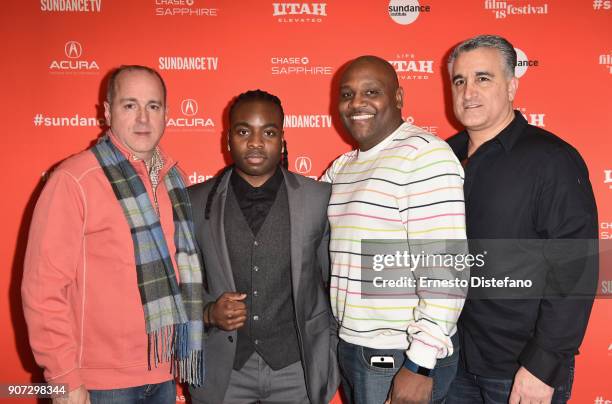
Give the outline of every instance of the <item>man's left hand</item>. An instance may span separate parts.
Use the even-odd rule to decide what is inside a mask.
[[[385,404],[428,404],[431,398],[433,385],[433,379],[410,371],[402,366],[395,376],[387,399]]]
[[[526,368],[522,367],[516,373],[509,401],[509,404],[550,404],[554,392],[554,388],[547,385],[531,373]]]

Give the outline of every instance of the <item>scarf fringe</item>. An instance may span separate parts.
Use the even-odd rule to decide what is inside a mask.
[[[203,385],[204,375],[203,350],[188,350],[188,324],[176,324],[163,327],[148,334],[149,369],[150,371],[152,362],[157,369],[159,363],[172,361],[172,374],[181,382],[185,382],[197,386]]]

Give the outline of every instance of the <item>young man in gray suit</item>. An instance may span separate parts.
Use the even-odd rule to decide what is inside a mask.
[[[207,332],[206,372],[204,386],[189,389],[194,403],[280,403],[328,403],[336,391],[339,381],[336,358],[336,324],[331,312],[327,289],[329,273],[329,227],[326,213],[332,186],[286,171],[286,143],[283,139],[283,111],[279,98],[263,91],[256,90],[243,93],[235,99],[229,110],[228,148],[235,163],[212,180],[189,188],[189,195],[192,201],[196,236],[205,262],[207,287],[204,297],[204,315]],[[282,155],[285,164],[279,165]]]

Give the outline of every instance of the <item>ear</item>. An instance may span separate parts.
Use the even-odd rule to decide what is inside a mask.
[[[516,93],[518,89],[519,83],[519,82],[518,78],[514,76],[511,79],[508,86],[508,98],[511,103],[515,98]]]
[[[227,137],[226,141],[227,147],[228,152],[231,151],[230,142],[230,132],[228,129]]]
[[[284,131],[285,130],[281,131],[281,138],[280,136],[281,142],[281,154],[285,152],[285,144]]]
[[[396,107],[401,110],[403,108],[403,104],[404,92],[402,87],[401,86],[397,88],[395,96],[396,102]]]
[[[166,124],[167,124],[169,117],[168,111],[169,111],[167,106],[165,104],[164,109],[164,120]]]
[[[104,106],[104,115],[106,122],[107,126],[110,127],[111,125],[111,108],[110,104],[106,101],[105,100],[103,104]]]

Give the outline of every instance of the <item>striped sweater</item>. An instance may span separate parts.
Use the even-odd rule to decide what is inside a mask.
[[[333,184],[328,213],[331,229],[330,249],[332,264],[330,293],[333,311],[340,325],[340,338],[349,343],[379,349],[405,349],[409,359],[421,366],[433,369],[437,359],[451,355],[453,350],[450,338],[456,331],[456,323],[465,299],[429,299],[421,294],[397,299],[381,299],[361,292],[361,240],[366,239],[416,239],[465,239],[465,216],[463,192],[463,169],[447,143],[435,136],[417,127],[404,122],[397,130],[373,148],[364,152],[354,150],[339,156],[321,179]]]

